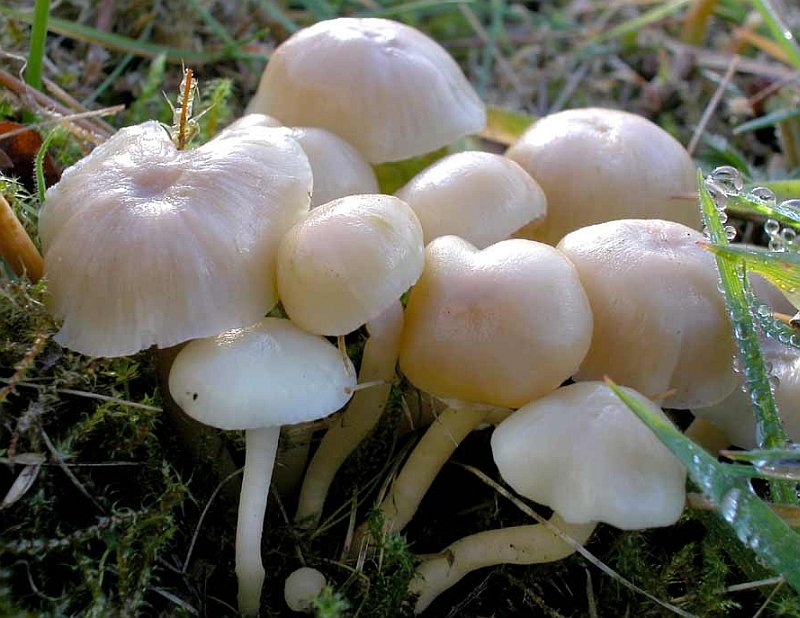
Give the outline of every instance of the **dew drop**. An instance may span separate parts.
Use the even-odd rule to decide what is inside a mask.
[[[781,209],[800,211],[800,199],[791,199],[785,201],[780,204]]]
[[[797,234],[795,230],[789,227],[784,227],[780,232],[780,236],[783,241],[787,243],[794,243]]]
[[[772,310],[770,306],[765,304],[760,304],[756,309],[757,315],[764,318],[772,318]]]
[[[733,226],[729,225],[725,227],[725,232],[726,238],[730,241],[734,240],[735,239],[737,235],[737,231],[735,227]]]
[[[777,235],[780,229],[780,225],[778,221],[774,219],[768,219],[764,224],[764,231],[770,236]]]
[[[751,196],[763,201],[770,202],[776,202],[776,197],[773,191],[767,187],[757,187],[751,190]]]
[[[780,385],[780,380],[778,376],[776,375],[772,375],[768,377],[769,384],[771,389],[774,390],[778,389]]]
[[[735,167],[726,165],[718,167],[712,171],[709,177],[711,181],[715,183],[728,195],[738,195],[741,191],[744,185],[743,177]]]

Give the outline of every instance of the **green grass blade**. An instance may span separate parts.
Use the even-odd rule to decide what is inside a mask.
[[[515,142],[536,121],[535,117],[519,112],[496,107],[489,107],[487,110],[487,123],[486,127],[480,134],[483,138],[503,144],[509,145]]]
[[[744,245],[734,245],[704,244],[703,246],[726,261],[730,265],[734,267],[739,263],[744,263],[749,271],[758,273],[767,279],[782,291],[795,306],[800,306],[800,254],[789,251],[771,251],[763,247]]]
[[[43,204],[45,199],[46,184],[44,172],[44,162],[49,146],[56,134],[56,130],[51,130],[47,135],[44,140],[38,151],[34,161],[34,166],[35,182],[39,203]]]
[[[325,0],[301,0],[301,4],[305,6],[307,10],[311,13],[315,21],[319,21],[336,17],[336,10]]]
[[[795,108],[788,108],[775,111],[755,119],[742,123],[733,129],[734,134],[739,134],[760,129],[772,127],[779,122],[785,120],[800,117],[800,110]]]
[[[800,70],[800,47],[790,30],[783,22],[780,16],[770,2],[770,0],[753,0],[753,4],[763,19],[773,39],[786,53],[790,63],[797,69]]]
[[[719,516],[731,526],[739,540],[753,551],[762,562],[784,577],[789,585],[800,592],[800,538],[788,525],[754,494],[747,480],[731,476],[725,471],[726,465],[721,463],[678,431],[670,422],[654,414],[638,401],[607,379],[607,384],[636,415],[686,467],[691,479],[716,506]]]
[[[31,37],[27,66],[25,72],[25,79],[28,84],[34,88],[42,90],[42,71],[46,40],[50,5],[50,0],[36,0],[33,15]]]
[[[410,2],[406,2],[401,4],[368,10],[357,13],[358,17],[375,17],[390,18],[409,13],[414,13],[415,15],[452,10],[452,5],[465,4],[473,4],[476,0],[415,0]]]
[[[786,199],[800,195],[800,179],[795,178],[793,179],[784,179],[765,181],[757,184],[747,185],[746,189],[751,189],[757,187],[757,186],[769,188],[775,193],[778,200]]]
[[[580,50],[610,40],[619,38],[627,34],[637,32],[649,25],[672,15],[688,4],[690,0],[673,0],[670,2],[666,2],[650,10],[611,29],[601,32],[584,42],[579,48]]]
[[[272,0],[253,0],[253,4],[262,10],[269,18],[282,27],[288,32],[291,33],[297,32],[300,28],[293,20],[289,18],[279,6]]]
[[[718,255],[716,259],[722,285],[722,289],[735,339],[744,368],[745,384],[753,405],[756,428],[756,440],[760,448],[782,448],[787,442],[787,436],[782,424],[770,385],[753,318],[748,301],[743,264],[735,265]],[[701,173],[698,169],[698,183],[701,211],[706,228],[712,242],[718,245],[728,245],[726,233],[714,200]],[[774,482],[771,486],[775,501],[796,504],[797,496],[793,486]]]
[[[794,227],[800,227],[800,209],[791,201],[787,204],[764,200],[758,198],[749,193],[742,193],[739,195],[729,197],[729,207],[731,211],[740,214],[754,214],[777,220],[782,224]]]
[[[205,22],[210,31],[224,43],[228,47],[236,47],[236,41],[227,31],[224,27],[199,0],[188,0],[189,4],[197,15]]]

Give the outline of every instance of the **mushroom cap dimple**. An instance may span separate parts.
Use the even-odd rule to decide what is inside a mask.
[[[176,357],[169,378],[170,395],[186,413],[202,423],[223,429],[253,429],[305,422],[325,417],[344,406],[350,398],[355,384],[355,372],[349,360],[345,362],[338,349],[323,338],[303,331],[286,319],[266,318],[250,327],[228,331],[214,337],[192,341]]]
[[[370,163],[401,160],[434,150],[485,127],[485,107],[456,63],[440,45],[414,28],[394,21],[377,18],[338,18],[317,23],[296,33],[275,50],[264,72],[257,92],[247,110],[273,115],[286,125],[323,127],[341,136],[356,147]]]
[[[576,371],[587,351],[591,340],[592,318],[589,304],[575,269],[567,258],[553,247],[529,240],[506,240],[479,251],[460,237],[447,236],[434,239],[425,249],[425,271],[409,294],[399,359],[401,370],[417,388],[442,398],[459,400],[463,402],[516,408],[555,389]]]
[[[545,216],[547,204],[544,193],[535,180],[516,163],[502,156],[485,152],[468,151],[453,154],[441,159],[418,174],[395,194],[408,203],[420,219],[426,244],[438,236],[453,235],[461,237],[480,249],[510,237],[512,233],[535,220]]]
[[[501,423],[491,437],[493,457],[502,477],[515,491],[532,500],[550,507],[570,523],[604,522],[622,529],[636,529],[672,525],[684,510],[686,469],[660,441],[604,383],[584,382],[563,387],[548,396],[525,405]],[[622,389],[667,422],[662,410],[632,389]]]
[[[312,210],[309,216],[289,230],[281,242],[278,258],[278,288],[284,308],[292,320],[307,331],[329,336],[342,335],[351,332],[380,314],[415,282],[422,271],[424,258],[421,227],[415,213],[398,198],[385,195],[356,195],[335,200]]]
[[[594,317],[594,331],[591,347],[575,379],[596,380],[608,375],[620,383],[653,397],[674,389],[674,393],[664,400],[664,406],[685,409],[713,405],[731,393],[737,381],[733,368],[734,343],[722,296],[717,289],[718,276],[713,255],[697,246],[704,238],[701,233],[674,222],[653,219],[611,221],[570,232],[557,246],[574,264],[588,296]]]
[[[582,227],[614,219],[633,218],[654,218],[671,220],[696,228],[700,223],[699,211],[693,200],[675,199],[678,195],[696,192],[696,168],[690,156],[678,141],[654,123],[636,114],[612,109],[585,108],[562,111],[539,120],[506,152],[506,156],[517,162],[537,180],[547,196],[548,212],[540,225],[526,229],[526,237],[555,245],[566,233]]]
[[[73,350],[97,356],[128,355],[153,345],[167,347],[189,339],[214,335],[226,329],[252,324],[276,305],[275,258],[281,235],[308,212],[312,180],[308,159],[294,140],[259,127],[235,130],[194,150],[178,151],[163,128],[155,120],[123,129],[66,172],[59,183],[48,190],[39,221],[53,314],[64,321],[56,340]]]

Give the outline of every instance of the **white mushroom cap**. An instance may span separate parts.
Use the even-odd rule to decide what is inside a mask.
[[[532,500],[550,507],[569,523],[605,522],[622,529],[637,529],[672,525],[679,518],[685,503],[685,468],[654,435],[606,385],[597,382],[571,384],[519,409],[497,427],[491,439],[494,459],[503,478],[515,491]],[[633,389],[624,388],[626,392],[664,419],[663,411]]]
[[[252,324],[276,304],[275,259],[281,236],[308,212],[312,178],[308,162],[297,142],[259,127],[237,131],[192,150],[178,151],[163,128],[154,121],[123,129],[63,174],[61,181],[49,189],[39,222],[53,312],[64,324],[55,339],[70,349],[97,356],[128,355],[153,345],[167,347],[192,338],[214,335],[226,329]]]
[[[696,191],[696,168],[686,150],[665,131],[645,118],[623,111],[595,108],[565,110],[537,121],[507,152],[506,156],[517,162],[535,178],[545,192],[548,202],[547,216],[540,227],[527,229],[528,238],[555,244],[567,233],[582,227],[615,219],[632,218],[654,218],[672,220],[694,228],[699,227],[700,217],[696,204],[690,200],[673,199],[679,194]]]
[[[516,163],[499,155],[483,152],[460,152],[441,159],[418,174],[395,194],[408,203],[418,216],[422,225],[426,244],[438,236],[453,235],[461,237],[480,249],[510,237],[512,233],[535,220],[545,216],[547,205],[544,193],[537,183]]]
[[[325,587],[327,583],[325,576],[316,569],[308,567],[301,567],[292,572],[286,579],[284,587],[284,598],[287,605],[292,611],[297,612],[310,613],[313,608],[313,602],[320,594]]]
[[[780,416],[789,438],[795,441],[800,440],[800,355],[797,351],[771,339],[764,339],[761,344],[765,362],[771,365],[770,375],[778,381],[774,393]],[[693,411],[696,416],[706,419],[723,431],[732,444],[749,449],[757,447],[753,406],[748,395],[740,388],[736,388],[727,398],[718,404]]]
[[[238,118],[225,128],[222,133],[238,129],[247,129],[255,127],[274,128],[282,127],[284,125],[278,120],[265,114],[255,113],[251,113]]]
[[[733,370],[734,343],[722,296],[717,289],[718,276],[713,256],[696,244],[704,239],[701,233],[680,224],[661,220],[620,220],[587,227],[568,234],[558,245],[576,267],[591,304],[594,317],[594,331],[591,347],[576,377],[580,380],[596,380],[608,375],[617,382],[653,397],[674,388],[675,393],[664,400],[664,406],[691,409],[715,404],[729,395],[738,381]]]
[[[516,408],[555,389],[576,371],[589,347],[592,330],[592,317],[589,304],[575,269],[566,257],[551,246],[527,240],[506,240],[480,251],[455,235],[434,239],[426,248],[424,273],[409,295],[399,361],[402,371],[417,388],[442,398],[459,400],[463,402]]]
[[[323,338],[305,332],[286,319],[266,318],[251,327],[229,331],[215,337],[191,341],[176,357],[169,378],[170,395],[186,413],[202,423],[223,429],[253,429],[305,422],[322,418],[341,408],[350,399],[355,383],[355,372],[349,360],[345,363],[338,349]]]
[[[257,92],[247,110],[273,115],[286,125],[323,127],[343,137],[352,144],[372,163],[402,160],[434,150],[483,128],[486,123],[484,106],[456,63],[441,46],[414,28],[390,20],[374,18],[340,18],[320,22],[295,34],[275,50],[264,72]]]
[[[385,195],[356,195],[335,200],[312,210],[307,218],[293,227],[281,242],[278,259],[278,284],[281,301],[291,319],[309,332],[330,336],[343,335],[354,330],[380,314],[415,282],[422,271],[424,258],[421,227],[415,214],[406,204],[397,198]]]

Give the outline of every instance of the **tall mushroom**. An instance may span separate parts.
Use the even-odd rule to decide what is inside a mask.
[[[283,305],[288,315],[303,328],[320,335],[343,336],[366,323],[370,334],[362,359],[360,381],[381,382],[379,386],[357,392],[347,411],[329,430],[312,460],[301,490],[296,519],[318,521],[332,479],[341,464],[374,424],[384,407],[395,371],[403,314],[398,298],[418,279],[423,267],[422,231],[415,213],[398,198],[382,195],[360,195],[338,199],[314,209],[308,217],[289,231],[280,245],[278,267],[278,284]]]
[[[550,522],[578,542],[585,542],[599,521],[627,530],[673,525],[684,508],[686,471],[682,465],[646,426],[638,420],[607,386],[598,382],[584,382],[563,387],[551,394],[522,407],[499,425],[492,436],[492,452],[501,476],[516,491],[525,497],[552,508],[555,514]],[[426,558],[418,568],[418,577],[410,590],[420,595],[415,610],[420,613],[439,594],[476,568],[504,563],[531,564],[562,559],[574,550],[546,526],[539,524],[481,532],[457,541],[442,553]],[[632,389],[624,388],[626,392],[663,418],[663,412],[654,404]]]
[[[376,18],[339,18],[320,22],[296,33],[274,51],[261,79],[256,95],[248,106],[248,111],[269,114],[287,125],[321,127],[338,134],[357,148],[370,163],[402,160],[434,150],[485,127],[485,107],[456,63],[440,45],[416,29],[398,22]]]
[[[355,385],[354,371],[348,360],[345,364],[336,348],[322,338],[305,332],[286,319],[266,318],[251,327],[226,332],[212,338],[192,341],[177,356],[170,373],[169,390],[176,403],[188,414],[200,422],[223,429],[246,430],[246,457],[239,509],[236,542],[236,570],[239,583],[239,608],[242,614],[250,616],[258,615],[264,572],[261,557],[262,528],[281,425],[299,423],[322,418],[341,408],[349,400]]]
[[[685,148],[665,131],[647,119],[624,111],[596,108],[585,108],[562,111],[539,120],[507,151],[506,156],[517,162],[537,180],[548,198],[548,213],[540,225],[532,225],[524,231],[524,237],[555,244],[567,233],[582,227],[615,219],[652,218],[672,220],[694,228],[699,227],[700,219],[695,203],[674,198],[679,195],[696,190],[695,167]]]
[[[194,338],[216,335],[223,330],[253,324],[276,304],[275,261],[280,237],[308,212],[312,180],[307,158],[294,140],[259,127],[232,131],[193,150],[177,150],[160,124],[152,121],[123,129],[64,173],[59,183],[48,189],[39,222],[53,314],[64,321],[56,340],[67,347],[93,356],[122,356],[151,346],[166,347]]]

